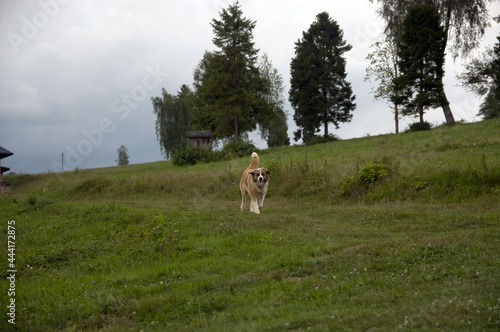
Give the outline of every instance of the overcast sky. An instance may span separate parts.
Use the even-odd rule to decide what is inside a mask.
[[[15,153],[1,162],[15,173],[35,173],[59,171],[63,151],[65,170],[114,166],[118,147],[123,144],[128,148],[131,164],[163,160],[154,127],[155,118],[150,98],[161,95],[162,86],[171,94],[176,94],[182,84],[193,84],[193,71],[206,50],[213,50],[211,20],[219,17],[219,11],[234,2],[228,0],[138,1],[111,0],[107,1],[46,0],[34,1],[19,1],[9,0],[0,2],[0,145]],[[294,44],[310,26],[319,12],[327,11],[344,32],[344,39],[354,47],[347,55],[347,80],[351,82],[357,105],[352,121],[334,132],[343,139],[394,132],[393,116],[384,101],[374,101],[371,88],[374,84],[363,80],[368,63],[365,59],[370,50],[369,46],[380,38],[384,24],[375,14],[377,5],[365,0],[293,0],[241,0],[244,17],[257,21],[254,36],[255,47],[265,52],[283,77],[288,98],[290,62],[294,54]],[[456,120],[477,121],[476,114],[481,100],[457,86],[456,74],[460,73],[463,61],[446,60],[445,88]],[[494,21],[483,40],[483,46],[493,47],[500,29]],[[425,119],[434,124],[445,122],[441,109],[427,112]],[[293,143],[293,131],[297,129],[292,118],[293,110],[287,105],[289,116],[289,135]],[[265,143],[252,133],[252,138],[259,148],[267,148]],[[490,6],[490,14],[500,13],[500,3]],[[412,119],[404,119],[400,125],[403,130]]]

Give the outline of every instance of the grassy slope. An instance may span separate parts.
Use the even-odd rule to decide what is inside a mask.
[[[6,220],[16,219],[16,265],[19,271],[16,287],[17,326],[30,331],[62,330],[109,331],[136,330],[205,330],[209,331],[314,330],[388,330],[414,328],[429,330],[498,329],[500,325],[500,207],[498,201],[500,193],[500,120],[437,129],[422,133],[368,137],[320,145],[271,149],[260,152],[262,166],[270,167],[272,173],[268,196],[260,216],[239,211],[238,181],[242,170],[250,163],[250,157],[180,169],[164,162],[51,174],[10,176],[14,189],[12,195],[1,197],[2,243],[6,244]],[[369,185],[359,181],[358,175],[368,163],[384,163],[387,173]],[[6,276],[2,268],[2,290],[7,289]],[[2,256],[6,264],[6,245],[2,245]],[[0,329],[5,331],[6,319],[1,319]]]

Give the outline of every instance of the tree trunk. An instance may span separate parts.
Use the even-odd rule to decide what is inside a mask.
[[[441,99],[442,106],[441,104],[441,106],[443,110],[446,122],[446,123],[451,125],[455,124],[455,120],[450,107],[449,102],[447,98],[446,94],[444,91],[444,86],[443,89],[441,93],[442,94]],[[441,83],[442,81],[442,76],[441,78]]]
[[[324,136],[327,137],[328,137],[328,122],[325,118],[324,127]]]
[[[443,77],[441,77],[441,82],[443,85],[443,92],[442,90],[444,102],[442,106],[446,121],[447,124],[455,124],[455,120],[450,107],[449,102],[444,91]],[[445,52],[447,44],[450,25],[452,10],[450,7],[452,3],[449,3],[447,9],[444,27],[445,34],[445,38],[443,50],[443,61],[445,57]]]
[[[396,104],[394,105],[395,121],[395,131],[397,135],[399,132],[399,120],[398,105]]]
[[[239,142],[239,132],[238,121],[238,117],[236,113],[234,118],[235,134],[235,145],[238,146]]]
[[[423,114],[424,116],[424,110],[423,106],[419,105],[418,112],[419,110],[420,123],[424,123]]]
[[[442,106],[445,117],[447,124],[454,124],[456,123],[450,107],[449,104],[447,104]]]

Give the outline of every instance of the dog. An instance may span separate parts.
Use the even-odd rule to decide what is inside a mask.
[[[245,199],[247,192],[249,195],[251,200],[250,205],[250,212],[257,214],[261,214],[259,208],[263,208],[264,199],[267,192],[270,171],[265,168],[258,168],[259,164],[259,157],[257,153],[253,151],[252,156],[252,162],[243,173],[240,182],[240,189],[242,198],[241,207],[241,211],[244,211]]]

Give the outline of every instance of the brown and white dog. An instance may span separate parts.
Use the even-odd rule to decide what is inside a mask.
[[[252,156],[252,162],[243,173],[240,183],[240,189],[242,198],[241,207],[241,211],[244,211],[245,196],[248,192],[251,200],[250,205],[250,212],[260,214],[259,208],[263,207],[264,200],[267,190],[270,171],[265,168],[258,168],[259,162],[259,157],[257,153],[253,151]]]

